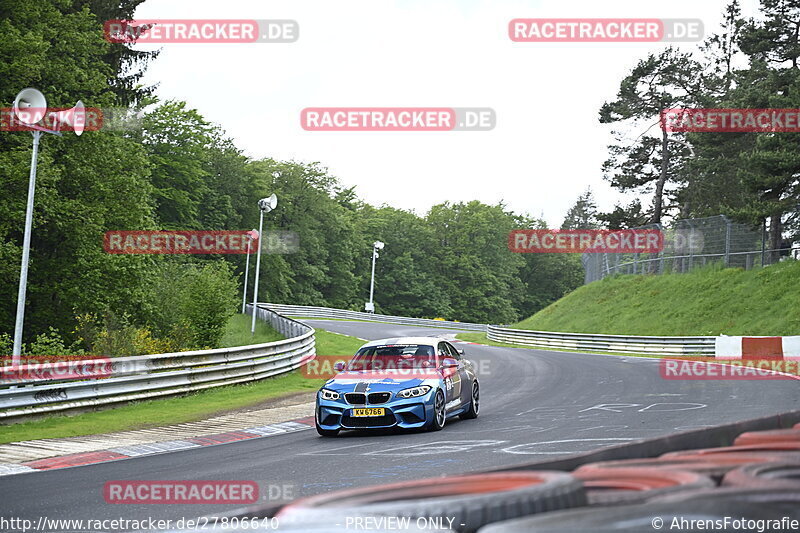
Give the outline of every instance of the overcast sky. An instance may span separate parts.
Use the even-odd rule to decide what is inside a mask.
[[[436,203],[478,200],[488,203],[502,201],[515,211],[544,217],[550,225],[558,225],[578,195],[591,185],[601,209],[609,209],[623,198],[602,180],[601,166],[611,141],[610,126],[598,124],[597,113],[602,103],[615,97],[620,81],[641,58],[667,47],[666,43],[563,44],[513,43],[507,36],[508,21],[515,18],[699,18],[704,22],[706,35],[717,30],[726,0],[539,0],[227,0],[223,2],[192,0],[148,0],[137,9],[136,18],[295,19],[300,25],[300,40],[290,44],[163,44],[161,55],[150,66],[144,82],[159,84],[158,97],[185,100],[210,120],[221,125],[249,157],[321,162],[347,186],[355,185],[359,196],[369,202],[424,212]],[[300,112],[305,107],[492,107],[497,113],[497,127],[491,131],[416,132],[308,132],[300,127]],[[744,0],[743,13],[754,16],[757,0]]]

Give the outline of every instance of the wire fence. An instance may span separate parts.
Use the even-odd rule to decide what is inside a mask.
[[[750,225],[733,222],[723,215],[705,218],[678,220],[671,225],[653,224],[642,226],[635,229],[653,229],[662,231],[664,235],[664,248],[658,253],[583,253],[582,260],[585,271],[585,283],[589,283],[613,274],[649,274],[686,273],[694,268],[716,263],[729,267],[738,267],[746,269],[773,264],[787,257],[796,259],[800,258],[800,247],[768,249],[766,230],[755,229]]]

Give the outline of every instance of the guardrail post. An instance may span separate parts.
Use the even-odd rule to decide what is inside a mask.
[[[731,234],[731,222],[723,214],[722,216],[726,223],[725,249],[724,264],[725,267],[728,267],[730,263]]]

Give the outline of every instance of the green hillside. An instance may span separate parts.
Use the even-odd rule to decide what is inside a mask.
[[[766,268],[748,271],[708,267],[688,273],[656,276],[628,275],[612,277],[583,286],[515,326],[524,329],[548,331],[648,335],[800,335],[800,261],[787,261]]]

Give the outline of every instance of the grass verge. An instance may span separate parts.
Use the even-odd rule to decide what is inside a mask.
[[[747,271],[740,269],[711,266],[683,274],[614,276],[581,287],[513,327],[530,330],[638,335],[690,335],[713,336],[721,334],[732,335],[797,335],[800,331],[800,261],[785,261],[772,266]]]
[[[268,324],[260,321],[256,321],[255,335],[251,335],[251,318],[249,315],[235,314],[227,324],[225,332],[220,342],[220,348],[232,347],[271,342],[283,339],[283,337]]]
[[[0,434],[0,444],[25,440],[79,436],[146,428],[201,420],[228,411],[260,404],[265,401],[300,392],[317,390],[325,379],[307,379],[298,370],[287,374],[252,383],[219,387],[176,397],[131,403],[117,408],[68,416],[60,415],[29,422],[5,426]],[[316,335],[317,353],[325,355],[350,355],[364,343],[356,338],[332,333],[318,329]],[[244,339],[250,344],[277,340],[271,336],[278,334],[265,327],[254,339],[249,336],[249,320],[241,314],[231,320],[230,331],[226,331],[226,343],[236,338]],[[246,335],[242,337],[243,323]]]

